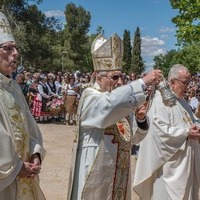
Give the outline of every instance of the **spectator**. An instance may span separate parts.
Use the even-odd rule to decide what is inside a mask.
[[[191,108],[193,112],[194,114],[195,112],[199,102],[196,96],[196,93],[194,89],[189,89],[188,96],[188,102],[191,107]]]

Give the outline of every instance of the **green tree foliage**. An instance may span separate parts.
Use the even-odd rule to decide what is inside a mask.
[[[179,14],[176,17],[172,18],[172,22],[175,23],[175,24],[178,29],[176,33],[177,38],[178,40],[178,44],[181,45],[189,44],[193,44],[200,41],[200,1],[198,0],[189,1],[184,0],[170,0],[171,5],[173,9],[177,9],[179,10]]]
[[[140,75],[144,70],[145,69],[143,60],[141,56],[141,36],[139,27],[137,27],[135,32],[134,37],[132,52],[131,67],[131,71],[136,73],[136,74]]]
[[[89,30],[91,17],[89,12],[88,12],[81,6],[77,6],[73,3],[69,3],[71,4],[67,4],[65,12],[66,20],[67,23],[64,32],[64,40],[66,41],[64,45],[65,58],[67,58],[68,62],[68,64],[67,68],[80,69],[89,67],[90,63],[86,62],[88,61],[88,55],[90,51],[90,47],[88,43],[88,38],[87,34]],[[72,65],[70,67],[69,64],[70,64]]]
[[[44,68],[48,66],[49,64],[52,68],[52,65],[51,65],[54,53],[54,51],[52,50],[55,39],[56,32],[48,26],[45,15],[38,10],[37,6],[33,5],[32,5],[27,8],[27,10],[23,12],[23,17],[20,19],[21,25],[22,23],[21,27],[25,30],[25,34],[21,35],[21,30],[18,31],[18,37],[17,37],[22,45],[27,44],[28,44],[28,48],[23,47],[23,52],[22,52],[25,59],[26,60],[30,63],[36,67],[40,67]]]
[[[127,73],[131,72],[130,71],[131,63],[131,49],[132,51],[131,43],[130,32],[131,31],[125,30],[123,36],[123,43],[124,47],[123,54],[123,71]]]
[[[177,52],[176,50],[172,50],[168,52],[166,52],[168,53],[164,55],[162,54],[154,57],[154,69],[160,69],[162,70],[165,77],[166,77],[168,73],[170,68],[175,64],[177,64],[176,60],[174,60],[175,56],[176,54],[177,56]]]
[[[0,6],[1,10],[5,13],[7,10],[7,13],[10,9],[10,11],[14,11],[18,13],[25,9],[29,4],[31,2],[36,2],[34,3],[39,4],[43,2],[43,0],[0,0]]]
[[[40,68],[45,69],[53,67],[52,65],[54,56],[57,56],[55,51],[54,45],[56,45],[58,37],[57,31],[61,28],[59,21],[54,18],[48,18],[40,11],[38,9],[37,5],[29,4],[29,2],[41,3],[43,0],[28,1],[30,0],[7,0],[5,1],[1,1],[0,4],[1,8],[8,18],[11,24],[15,38],[17,42],[21,47],[21,56],[20,58],[22,62],[21,64],[25,65],[25,67],[30,66],[36,68]]]
[[[162,70],[165,76],[167,76],[168,73],[170,68],[175,64],[182,64],[188,68],[190,72],[190,73],[194,73],[198,71],[200,71],[200,46],[199,44],[195,44],[193,45],[189,45],[180,50],[173,50],[169,51],[166,55],[160,55],[155,57],[154,60],[155,63],[154,68],[158,68]]]
[[[189,45],[183,48],[182,50],[178,51],[178,53],[175,57],[175,58],[177,61],[177,63],[180,63],[189,68],[190,73],[194,73],[198,71],[200,71],[200,43],[197,44]]]

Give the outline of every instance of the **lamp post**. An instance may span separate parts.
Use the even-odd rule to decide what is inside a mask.
[[[61,62],[62,68],[62,73],[64,70],[64,54],[67,54],[67,52],[61,52],[61,60],[62,64]]]

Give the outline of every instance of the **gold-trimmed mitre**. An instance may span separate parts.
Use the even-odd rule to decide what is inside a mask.
[[[99,71],[116,70],[122,70],[122,66],[123,50],[123,43],[120,37],[115,33],[107,40],[104,38],[102,34],[98,35],[95,39],[92,44],[91,50],[94,68],[95,71]]]
[[[0,44],[11,41],[15,41],[12,33],[10,25],[6,16],[1,12],[0,13]]]

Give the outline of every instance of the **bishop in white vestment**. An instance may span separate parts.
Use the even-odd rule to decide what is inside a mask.
[[[121,57],[122,45],[121,40],[118,35],[114,34],[109,40],[104,41],[101,34],[93,43],[97,42],[101,43],[100,47],[93,51],[95,69],[97,70],[96,78],[96,82],[92,87],[84,89],[83,93],[80,100],[78,111],[79,122],[78,123],[79,129],[76,141],[77,143],[77,148],[75,160],[74,172],[71,173],[71,179],[68,191],[68,200],[131,200],[131,176],[130,167],[131,146],[134,140],[140,141],[145,137],[148,126],[146,118],[142,121],[137,121],[138,127],[135,133],[133,130],[133,112],[145,102],[145,95],[142,86],[143,80],[137,80],[127,85],[122,86]],[[156,81],[157,73],[160,74],[160,70],[152,72],[149,78],[152,82]]]

